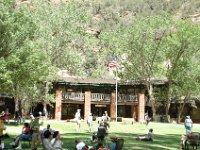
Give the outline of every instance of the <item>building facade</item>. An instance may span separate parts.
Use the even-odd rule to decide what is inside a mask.
[[[146,101],[145,100],[145,89],[143,84],[139,83],[132,84],[122,83],[118,83],[117,102],[116,102],[116,93],[115,88],[116,90],[115,80],[85,80],[70,79],[63,81],[59,81],[54,84],[55,100],[55,119],[58,120],[72,119],[77,109],[81,109],[81,114],[82,118],[87,119],[90,113],[97,117],[101,117],[106,110],[111,119],[116,119],[116,109],[117,108],[117,113],[117,117],[132,118],[137,121],[144,121],[145,105]]]

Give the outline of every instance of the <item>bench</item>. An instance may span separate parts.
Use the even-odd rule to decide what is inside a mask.
[[[31,136],[30,138],[26,138],[22,140],[22,143],[24,143],[28,142],[29,144],[29,148],[31,146],[32,138]]]

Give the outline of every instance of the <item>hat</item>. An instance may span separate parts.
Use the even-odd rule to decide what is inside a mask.
[[[189,114],[188,116],[186,116],[187,119],[191,119],[190,118]]]
[[[30,114],[30,118],[33,119],[34,119],[36,118],[32,115],[34,114]]]

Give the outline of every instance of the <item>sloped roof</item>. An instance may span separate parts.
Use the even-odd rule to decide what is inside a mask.
[[[100,79],[86,78],[80,78],[76,77],[78,78],[64,78],[58,81],[70,82],[73,83],[83,83],[88,84],[86,83],[91,84],[115,84],[115,80],[113,79]]]
[[[114,85],[116,84],[116,80],[114,79],[102,79],[86,78],[81,78],[75,77],[77,78],[73,77],[75,78],[66,77],[68,78],[64,78],[57,80],[57,83],[66,83],[71,84],[69,83],[74,84],[72,83],[77,84],[85,84],[92,85],[90,84],[103,85]],[[144,80],[119,80],[118,83],[118,85],[144,85]],[[152,80],[152,82],[154,85],[163,85],[167,83],[169,81],[167,80],[163,80],[156,79]]]

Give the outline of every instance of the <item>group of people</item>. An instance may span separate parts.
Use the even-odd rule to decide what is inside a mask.
[[[187,116],[186,116],[184,124],[186,132],[186,134],[181,136],[181,140],[180,147],[182,149],[187,149],[185,150],[189,149],[189,145],[192,145],[193,147],[193,149],[197,149],[198,144],[198,140],[200,139],[196,139],[196,137],[195,133],[192,132],[193,124],[193,122],[189,115]],[[197,138],[199,137],[198,135]]]
[[[48,123],[47,127],[42,130],[40,130],[40,127],[43,123],[43,121],[40,121],[40,117],[39,116],[37,117],[31,116],[31,120],[30,124],[28,123],[24,123],[21,134],[18,135],[10,145],[12,145],[13,148],[18,149],[22,149],[22,141],[26,140],[30,140],[31,142],[31,148],[32,150],[36,150],[40,143],[42,143],[43,149],[46,150],[62,150],[62,142],[61,137],[59,131],[55,131],[51,129],[49,124]]]
[[[101,118],[99,125],[93,133],[92,136],[92,140],[95,144],[96,142],[96,146],[89,146],[82,141],[78,140],[75,140],[75,146],[76,150],[116,150],[116,148],[117,138],[111,138],[110,144],[106,145],[105,146],[103,142],[105,137],[106,135],[107,137],[109,126],[109,117],[106,111]],[[93,120],[92,113],[90,113],[88,117],[87,123],[89,127],[89,131],[91,131],[91,128]],[[80,115],[80,110],[77,110],[76,115],[75,113],[75,118],[78,126],[79,126],[80,120],[78,120],[78,119]]]
[[[81,125],[81,109],[77,109],[77,112],[75,114],[75,118],[74,119],[77,125],[77,131],[80,131]],[[87,123],[89,128],[89,132],[93,131],[92,130],[93,120],[93,114],[91,113],[89,113],[89,115],[87,119]],[[106,110],[105,112],[101,118],[100,122],[97,123],[101,124],[99,123],[101,122],[106,122],[110,121],[110,116],[109,118],[108,114]]]
[[[117,141],[118,139],[116,137],[114,138],[111,137],[111,142],[107,145],[103,145],[105,144],[101,141],[97,142],[96,146],[92,147],[94,146],[89,146],[82,141],[76,140],[75,141],[75,149],[78,150],[116,150],[117,145]]]

